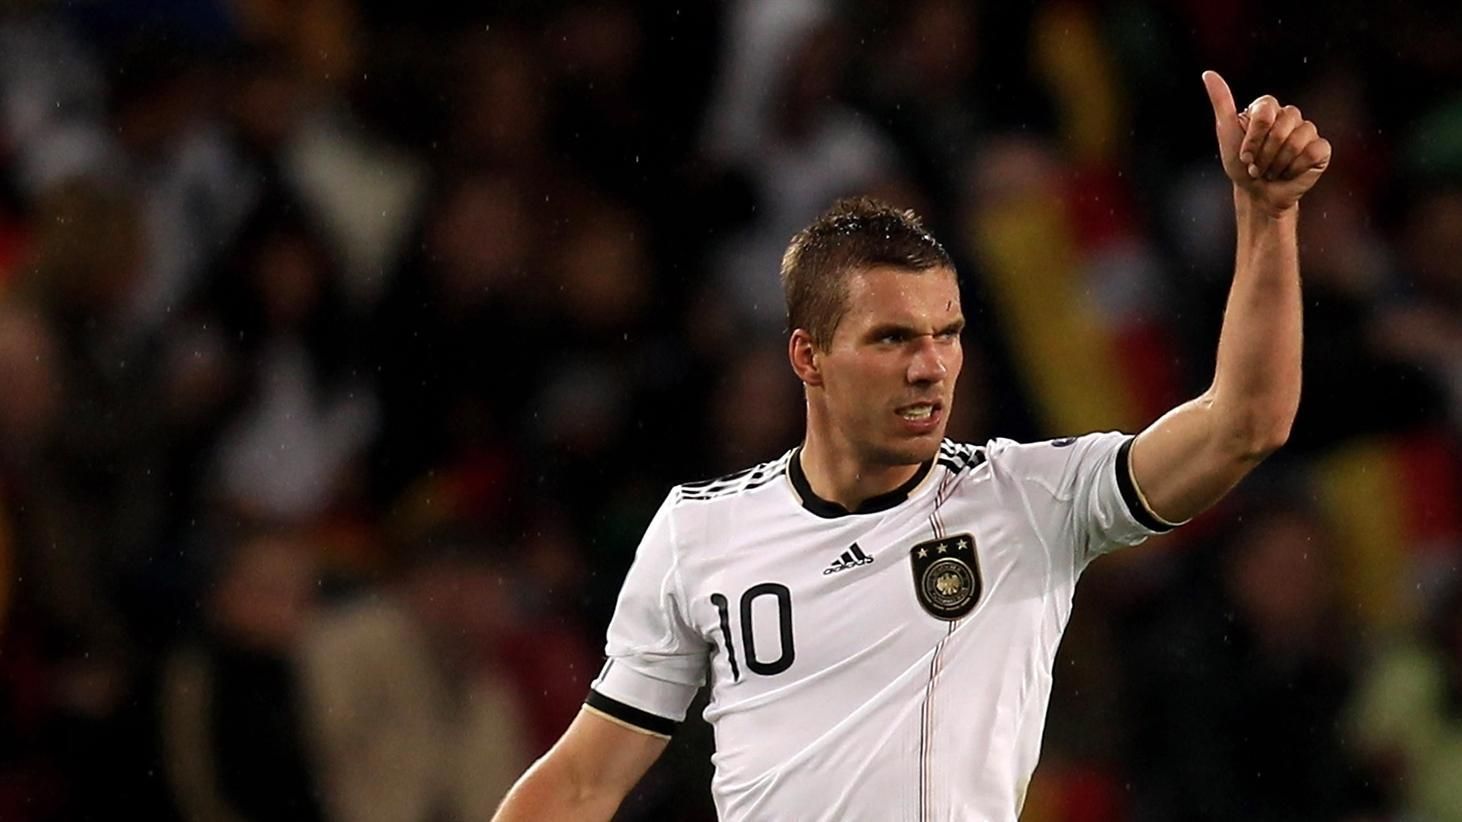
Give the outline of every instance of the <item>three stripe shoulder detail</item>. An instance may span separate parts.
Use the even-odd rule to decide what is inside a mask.
[[[702,501],[720,498],[746,492],[763,486],[775,480],[786,473],[789,456],[793,452],[789,452],[778,459],[711,480],[684,484],[680,486],[679,499],[689,501]]]
[[[968,469],[974,469],[986,461],[986,447],[944,440],[941,444],[939,450],[938,463],[956,474]]]

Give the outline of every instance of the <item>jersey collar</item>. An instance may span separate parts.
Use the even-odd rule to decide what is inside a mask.
[[[877,513],[894,507],[906,501],[910,493],[928,476],[933,464],[933,460],[922,462],[913,477],[898,487],[888,492],[867,499],[851,511],[840,504],[820,497],[813,491],[801,465],[801,446],[791,454],[788,469],[788,475],[803,507],[812,513],[824,518],[833,518],[856,514]]]

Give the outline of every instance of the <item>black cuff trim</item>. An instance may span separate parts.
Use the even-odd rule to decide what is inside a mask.
[[[1136,437],[1129,437],[1119,448],[1115,465],[1117,484],[1122,497],[1134,519],[1149,530],[1160,533],[1165,533],[1173,530],[1175,526],[1162,520],[1149,510],[1139,494],[1132,476],[1130,464],[1130,450]]]
[[[666,736],[672,736],[679,723],[675,720],[659,716],[620,702],[591,689],[585,702],[589,707],[620,721],[651,733]]]

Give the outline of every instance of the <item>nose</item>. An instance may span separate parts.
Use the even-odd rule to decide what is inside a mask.
[[[925,337],[919,341],[918,346],[911,358],[907,371],[906,378],[910,384],[938,383],[948,374],[948,367],[945,361],[945,353],[933,338]]]

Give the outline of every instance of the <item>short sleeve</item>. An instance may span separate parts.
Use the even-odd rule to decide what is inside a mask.
[[[1183,523],[1167,522],[1153,512],[1133,479],[1130,464],[1130,451],[1134,437],[1120,432],[1105,432],[1028,444],[992,443],[989,451],[1011,473],[1044,489],[1048,495],[1043,501],[1031,500],[1031,509],[1041,527],[1055,535],[1069,527],[1067,538],[1075,540],[1076,557],[1081,563],[1120,547],[1139,544],[1151,536],[1172,530]]]
[[[672,492],[649,525],[621,590],[607,635],[605,667],[592,684],[586,707],[612,720],[648,733],[669,736],[684,717],[690,703],[705,680],[709,646],[688,621],[678,573],[673,514],[676,493]]]

